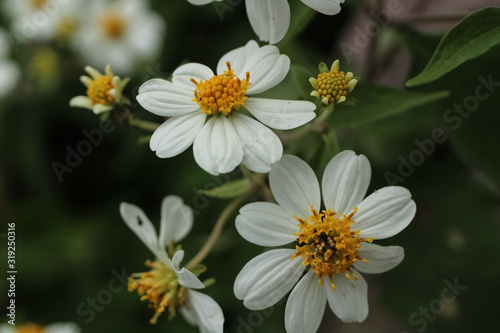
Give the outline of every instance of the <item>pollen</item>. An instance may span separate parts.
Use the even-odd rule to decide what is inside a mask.
[[[42,8],[47,4],[48,0],[31,0],[31,3],[33,7],[41,9]]]
[[[159,316],[166,310],[168,311],[169,320],[174,319],[176,307],[185,305],[187,300],[186,288],[180,285],[176,273],[162,262],[156,261],[148,261],[144,264],[151,269],[149,272],[137,273],[132,274],[128,281],[128,290],[131,291],[137,290],[137,293],[141,296],[140,301],[149,300],[149,307],[155,311],[154,315],[150,320],[150,324],[156,324]]]
[[[346,77],[344,71],[329,71],[331,72],[321,73],[318,76],[316,86],[314,87],[320,96],[321,101],[326,98],[329,104],[333,103],[338,102],[341,98],[346,96],[348,92],[348,83],[349,81]]]
[[[125,18],[119,13],[113,11],[109,11],[100,17],[100,21],[101,25],[106,36],[111,37],[109,38],[117,39],[123,36],[126,30],[127,26]]]
[[[202,113],[210,115],[221,113],[225,116],[227,116],[234,110],[239,110],[241,106],[243,106],[246,98],[245,94],[250,84],[250,73],[246,72],[246,78],[242,80],[236,76],[228,61],[226,64],[229,69],[222,74],[213,77],[206,81],[200,80],[199,83],[191,77],[191,80],[196,86],[194,93],[195,98],[192,100],[198,103],[201,108]]]
[[[358,259],[364,262],[368,261],[359,256],[359,251],[360,243],[365,242],[372,242],[372,238],[369,239],[359,238],[359,231],[350,231],[351,224],[356,222],[352,219],[357,210],[357,207],[348,215],[339,215],[330,208],[319,213],[311,206],[311,210],[312,214],[304,220],[294,216],[299,222],[300,231],[295,235],[299,244],[296,247],[297,252],[290,259],[300,256],[303,260],[302,265],[307,266],[317,274],[320,286],[322,283],[322,277],[329,277],[332,288],[334,290],[333,276],[339,274],[344,274],[349,278],[353,277],[356,281],[359,277],[352,271],[351,267]]]
[[[42,326],[35,324],[30,323],[21,326],[14,331],[14,332],[19,333],[46,333],[46,331]]]
[[[114,88],[111,75],[101,75],[90,82],[87,89],[87,95],[93,104],[97,104],[108,105],[112,104],[114,102],[114,98],[109,91]]]

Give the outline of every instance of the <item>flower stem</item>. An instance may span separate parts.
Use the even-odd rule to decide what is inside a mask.
[[[186,265],[186,270],[202,262],[205,258],[210,252],[217,241],[222,231],[224,226],[229,218],[236,209],[254,193],[257,188],[254,186],[249,190],[240,196],[237,197],[223,210],[215,224],[213,229],[207,240],[203,246],[200,250]]]
[[[129,117],[128,122],[131,126],[139,128],[145,130],[153,132],[160,126],[160,124],[153,122],[142,120],[134,116],[130,116],[132,117]]]

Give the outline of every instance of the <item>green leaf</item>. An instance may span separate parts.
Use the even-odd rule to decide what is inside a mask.
[[[436,80],[465,62],[475,58],[485,53],[495,45],[500,43],[500,8],[486,8],[475,12],[466,17],[444,35],[439,44],[431,59],[423,71],[415,77],[405,82],[408,87],[421,85]]]
[[[289,28],[284,38],[278,43],[275,45],[281,50],[286,44],[295,39],[296,36],[301,33],[314,18],[316,16],[317,12],[309,7],[304,5],[301,1],[290,1],[291,20]]]
[[[209,190],[199,190],[199,192],[208,196],[218,198],[226,199],[235,197],[243,194],[249,190],[251,186],[251,182],[246,178],[242,179],[239,179]]]
[[[290,67],[291,76],[295,86],[300,95],[303,100],[313,101],[314,97],[309,94],[314,90],[314,89],[309,81],[310,78],[315,76],[311,72],[304,67],[299,65],[292,64]]]
[[[335,128],[354,127],[395,115],[426,104],[445,98],[449,96],[449,92],[445,91],[431,92],[433,93],[404,90],[400,90],[386,86],[364,83],[362,82],[357,84],[356,88],[354,92],[359,103],[356,107],[342,107],[343,103],[337,104],[334,112],[329,118],[329,123]]]
[[[332,129],[325,134],[322,134],[322,138],[324,142],[327,149],[328,154],[329,152],[329,157],[332,158],[337,154],[339,153],[340,149],[339,147],[336,133]]]

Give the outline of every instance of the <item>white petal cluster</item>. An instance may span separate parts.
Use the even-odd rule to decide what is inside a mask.
[[[56,322],[43,327],[43,333],[80,333],[81,331],[77,324],[70,322]],[[2,324],[0,327],[0,333],[13,333],[17,332],[17,328],[22,329],[24,325],[18,325],[14,326],[9,324]],[[27,324],[30,325],[32,324]]]
[[[157,115],[169,117],[154,133],[150,142],[150,147],[160,158],[168,158],[180,154],[193,144],[194,159],[206,171],[214,175],[230,172],[242,163],[251,170],[257,172],[269,172],[272,164],[281,159],[283,147],[277,135],[267,127],[280,130],[293,129],[306,123],[315,117],[315,106],[312,102],[302,101],[276,100],[263,98],[248,97],[244,102],[244,107],[256,120],[238,111],[231,112],[228,116],[203,114],[197,102],[193,101],[195,85],[190,79],[206,81],[215,75],[208,66],[196,63],[188,63],[174,71],[172,82],[161,79],[153,79],[146,82],[139,88],[138,102],[147,110]],[[290,61],[286,55],[281,55],[275,46],[269,45],[261,47],[254,41],[249,41],[246,45],[231,51],[221,57],[217,67],[217,73],[223,73],[229,62],[236,76],[243,80],[248,72],[251,84],[246,92],[249,95],[261,93],[275,86],[283,80],[289,71]]]
[[[299,229],[296,218],[306,219],[311,213],[311,206],[320,211],[322,194],[324,206],[342,215],[347,215],[357,206],[357,212],[354,216],[353,230],[360,230],[360,238],[384,239],[393,236],[405,228],[412,220],[416,211],[416,205],[407,189],[395,186],[384,187],[363,199],[369,185],[371,173],[370,164],[364,155],[357,155],[352,151],[344,151],[333,158],[327,166],[323,175],[321,187],[312,169],[298,157],[286,155],[272,167],[270,174],[270,187],[278,204],[263,202],[250,203],[242,207],[236,221],[237,231],[247,240],[260,246],[281,246],[296,240]],[[253,310],[264,309],[274,304],[292,290],[286,305],[285,324],[287,332],[308,333],[317,331],[327,303],[333,312],[344,322],[362,322],[368,313],[367,284],[360,273],[382,273],[395,267],[403,260],[404,252],[400,246],[383,246],[362,242],[358,254],[369,262],[359,260],[354,263],[352,270],[359,279],[349,278],[343,274],[332,276],[335,287],[333,291],[328,277],[323,276],[321,286],[315,272],[311,269],[304,275],[303,259],[299,256],[290,261],[296,249],[274,249],[259,255],[246,264],[236,278],[234,292],[237,298],[243,300],[245,306]]]
[[[168,267],[173,269],[177,275],[180,285],[188,288],[187,304],[179,309],[187,322],[200,327],[202,333],[222,333],[224,320],[222,309],[211,297],[190,289],[200,289],[205,287],[196,275],[185,268],[181,268],[180,264],[184,256],[184,250],[178,250],[171,259],[165,250],[172,242],[176,243],[183,239],[191,230],[193,223],[193,210],[185,204],[181,198],[170,194],[163,199],[161,209],[161,222],[159,235],[158,236],[153,225],[141,208],[123,201],[120,206],[120,213],[124,221],[149,249],[155,255],[157,260],[162,262]]]

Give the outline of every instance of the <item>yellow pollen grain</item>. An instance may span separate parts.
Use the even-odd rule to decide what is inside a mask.
[[[164,263],[156,261],[152,262],[148,260],[145,265],[152,269],[148,272],[132,274],[128,281],[128,291],[136,291],[140,296],[141,301],[149,301],[149,305],[155,312],[154,316],[150,319],[150,324],[156,324],[159,316],[167,309],[170,321],[175,315],[176,307],[185,305],[187,301],[186,288],[180,285],[176,274],[171,268],[167,267]]]
[[[33,7],[41,9],[42,8],[47,4],[48,0],[31,0],[31,3]]]
[[[304,220],[299,218],[295,217],[299,222],[299,232],[295,234],[299,243],[296,247],[297,252],[290,259],[300,256],[303,260],[302,265],[310,267],[318,277],[319,283],[321,286],[323,277],[328,277],[333,290],[335,286],[333,282],[333,276],[341,273],[346,275],[349,278],[354,277],[355,281],[359,278],[352,271],[351,266],[358,260],[367,261],[359,256],[359,248],[361,242],[372,242],[373,238],[367,239],[359,238],[359,231],[350,231],[350,225],[356,221],[352,219],[358,208],[354,208],[352,214],[340,216],[330,208],[319,214],[311,205],[311,210],[312,214]]]
[[[317,78],[317,82],[315,87],[314,87],[320,96],[320,99],[328,98],[328,103],[330,104],[339,101],[342,96],[346,96],[348,91],[348,85],[349,81],[346,77],[343,71],[337,72],[339,71],[329,71],[331,72],[320,73]]]
[[[114,11],[109,11],[102,15],[100,19],[100,23],[104,31],[107,36],[112,38],[117,39],[123,36],[126,30],[127,26],[125,18],[121,14]]]
[[[93,80],[88,86],[87,91],[87,95],[93,104],[97,104],[108,105],[112,104],[114,101],[114,97],[108,92],[114,88],[112,81],[112,77],[107,75],[102,75]]]
[[[250,84],[249,80],[250,76],[249,72],[246,73],[246,78],[242,80],[236,76],[228,61],[226,64],[229,69],[222,74],[215,76],[206,81],[200,80],[199,83],[191,77],[191,80],[196,86],[194,93],[195,98],[192,100],[199,104],[202,113],[212,115],[220,113],[227,116],[234,110],[239,110],[241,106],[243,106],[246,98],[245,94]]]
[[[14,331],[17,333],[46,333],[46,331],[42,326],[30,323],[21,326]]]

